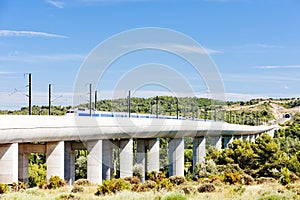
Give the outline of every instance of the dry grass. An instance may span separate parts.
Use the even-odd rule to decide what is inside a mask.
[[[269,184],[252,185],[248,186],[236,185],[226,185],[224,184],[216,186],[216,192],[204,193],[192,192],[189,194],[185,194],[185,197],[190,200],[197,199],[231,200],[246,199],[258,199],[262,200],[269,199],[300,199],[299,193],[300,187],[300,183],[293,184],[288,187],[284,187],[278,183],[267,183]],[[4,199],[11,200],[9,199],[28,200],[26,199],[35,200],[41,200],[39,199],[51,200],[55,199],[60,200],[64,199],[77,200],[91,200],[89,199],[108,200],[122,199],[129,200],[137,200],[142,199],[144,200],[163,199],[172,192],[160,191],[154,191],[138,193],[130,191],[123,191],[116,194],[104,196],[95,196],[94,194],[98,186],[85,186],[83,192],[75,193],[71,193],[72,187],[70,186],[65,187],[53,190],[44,190],[36,188],[28,189],[22,192],[11,192],[6,194],[0,195],[0,199]],[[202,184],[197,182],[189,183],[189,182],[179,187],[174,187],[173,191],[184,194],[182,187],[187,187],[194,188],[195,190]]]

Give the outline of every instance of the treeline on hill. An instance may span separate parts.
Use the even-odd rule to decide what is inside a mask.
[[[156,114],[156,107],[158,110],[158,115],[167,115],[176,116],[177,106],[177,100],[178,102],[178,114],[183,117],[190,118],[197,118],[211,120],[224,121],[235,124],[256,125],[260,125],[264,122],[268,122],[274,118],[266,102],[264,107],[257,111],[243,110],[244,109],[228,111],[230,110],[225,110],[225,105],[254,105],[259,103],[262,99],[256,99],[248,101],[244,103],[240,102],[224,102],[213,100],[207,98],[187,97],[178,98],[170,96],[159,96],[157,101],[156,97],[146,98],[139,98],[135,97],[131,98],[131,113],[139,113]],[[128,100],[124,97],[119,99],[109,99],[97,101],[96,108],[101,111],[124,112],[128,112]],[[0,114],[21,115],[28,115],[28,107],[23,107],[19,110],[0,110]],[[71,106],[51,106],[51,115],[64,115]],[[38,106],[34,105],[32,108],[32,115],[48,115],[48,106]],[[88,108],[89,104],[82,104],[76,107],[83,107]]]
[[[300,175],[300,115],[299,113],[294,116],[294,122],[285,125],[288,127],[275,131],[275,137],[273,138],[266,134],[261,135],[255,142],[247,141],[235,140],[230,144],[228,148],[218,151],[214,148],[210,148],[206,159],[211,160],[218,166],[231,166],[235,165],[238,167],[232,171],[237,174],[241,173],[245,173],[255,178],[262,177],[271,177],[280,180],[281,183],[286,184],[297,180]],[[212,172],[212,169],[208,170]]]

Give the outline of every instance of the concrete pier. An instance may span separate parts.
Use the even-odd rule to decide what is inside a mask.
[[[1,183],[6,184],[10,184],[14,182],[17,183],[18,181],[18,143],[15,143],[11,144],[0,144],[0,179]]]
[[[217,148],[219,150],[223,149],[222,148],[222,136],[210,136],[210,145]]]
[[[102,151],[103,149],[102,156],[102,177],[104,180],[108,180],[112,178],[113,176],[113,168],[112,157],[113,149],[111,141],[107,139],[108,140],[102,140]]]
[[[232,136],[223,136],[223,146],[224,148],[228,148],[230,143],[232,143],[234,137]]]
[[[175,139],[171,139],[168,145],[169,149],[169,176],[184,176],[184,138],[173,138]]]
[[[48,182],[50,178],[52,176],[59,176],[60,178],[64,178],[64,141],[59,141],[61,142],[48,142],[46,145],[46,163],[47,167],[46,178]]]
[[[121,178],[130,177],[134,174],[132,173],[133,165],[133,140],[131,139],[124,139],[120,140],[120,176]]]
[[[86,144],[88,153],[87,160],[87,179],[93,183],[97,184],[101,184],[102,182],[102,140],[93,140],[91,141],[87,141]]]
[[[147,151],[148,141],[143,139],[138,139],[137,141],[137,145],[136,149],[137,147],[136,158],[136,163],[142,165],[143,167],[142,175],[141,180],[143,182],[145,181],[145,177],[146,163]]]
[[[73,149],[72,148],[72,143],[70,142],[65,142],[64,155],[64,179],[65,179],[67,183],[71,185],[75,180],[75,153]]]
[[[159,165],[160,146],[159,138],[155,138],[153,139],[149,139],[148,142],[148,148],[149,150],[147,162],[147,169],[146,167],[147,172],[155,171],[159,171],[160,166]]]
[[[205,153],[205,148],[206,150],[205,146],[206,140],[204,136],[202,137],[197,137],[193,139],[193,171],[195,168],[197,163],[200,163],[204,161]]]
[[[197,137],[193,139],[193,170],[194,170],[197,163],[200,163],[204,161],[206,159],[204,159],[206,151],[206,140],[204,136],[200,137]]]

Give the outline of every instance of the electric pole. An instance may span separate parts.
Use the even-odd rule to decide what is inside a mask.
[[[158,101],[159,99],[157,95],[155,101],[156,99],[156,118],[158,118]]]
[[[131,108],[131,96],[130,91],[129,89],[128,95],[128,99],[126,100],[128,100],[127,104],[128,108],[128,116],[130,119],[131,110],[130,112]]]
[[[49,103],[48,108],[48,115],[51,115],[51,84],[49,84],[49,90],[48,90],[49,92],[48,99],[49,97],[48,101],[48,105]]]
[[[97,109],[97,89],[95,92],[95,105],[94,106],[96,112]]]
[[[178,98],[176,96],[176,118],[179,119],[179,113],[178,102]]]
[[[32,100],[31,102],[32,98],[32,74],[31,73],[27,74],[29,75],[29,78],[28,83],[29,81],[28,88],[29,86],[28,90],[29,104],[29,109],[28,107],[29,111],[29,115],[32,115]]]
[[[89,87],[89,108],[90,116],[92,116],[92,85],[90,82]]]

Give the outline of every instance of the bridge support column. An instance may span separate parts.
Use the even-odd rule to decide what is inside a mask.
[[[143,182],[145,181],[145,177],[146,161],[146,145],[147,141],[142,139],[138,139],[137,142],[137,150],[136,159],[136,163],[142,165],[143,167],[142,175],[141,180]]]
[[[70,186],[75,180],[75,154],[73,150],[72,151],[72,146],[71,142],[65,142],[64,155],[64,178],[68,184],[69,182]]]
[[[61,142],[48,142],[46,145],[46,163],[47,167],[46,176],[48,182],[50,178],[52,176],[59,176],[60,178],[64,178],[64,141],[59,141]]]
[[[224,144],[223,142],[224,148],[228,148],[230,143],[232,143],[234,137],[232,136],[223,136],[223,140]]]
[[[24,148],[22,148],[19,144],[18,161],[18,180],[26,183],[28,182],[28,153],[24,152]]]
[[[175,138],[171,140],[170,139],[169,146],[169,176],[175,176],[173,175],[180,176],[184,176],[184,138]]]
[[[206,146],[206,140],[204,136],[200,137],[197,137],[193,139],[193,170],[194,170],[197,163],[200,163],[204,161]]]
[[[249,139],[249,135],[242,135],[242,141],[250,140]]]
[[[251,142],[255,142],[256,137],[255,136],[253,133],[251,136],[250,134],[250,140]]]
[[[210,142],[211,146],[218,148],[217,149],[217,150],[221,150],[222,148],[222,136],[210,136]]]
[[[88,153],[87,160],[87,179],[93,183],[100,184],[102,183],[102,140],[90,140],[92,141],[87,141],[86,144]]]
[[[14,143],[12,144],[1,144],[0,147],[0,183],[6,184],[10,184],[14,182],[18,183],[18,143]]]
[[[121,140],[120,141],[120,177],[122,178],[126,177],[130,177],[134,174],[132,173],[133,163],[133,140],[131,139],[123,139]]]
[[[111,141],[107,139],[108,140],[102,140],[102,147],[103,151],[102,156],[102,175],[103,179],[108,180],[112,178],[113,165],[112,160],[112,145]]]
[[[271,129],[273,130],[269,130],[267,133],[269,136],[274,137],[275,129]]]
[[[147,172],[155,171],[159,171],[159,163],[160,163],[159,159],[160,151],[159,142],[159,138],[154,138],[156,139],[150,139],[148,140],[149,150],[147,162]]]

